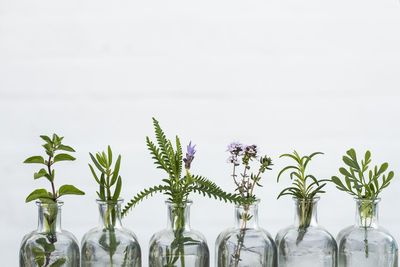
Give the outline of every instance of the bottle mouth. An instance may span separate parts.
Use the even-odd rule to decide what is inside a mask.
[[[38,200],[35,202],[37,206],[41,207],[56,206],[60,207],[64,205],[64,202],[60,200],[56,200],[55,202],[52,202],[52,200],[48,202],[45,202]]]
[[[189,206],[193,204],[193,201],[191,200],[187,200],[180,203],[176,203],[170,200],[166,200],[165,203],[168,205],[172,205],[176,207],[184,207]]]
[[[295,201],[297,202],[301,202],[312,203],[317,202],[321,199],[320,198],[319,196],[316,196],[310,199],[295,197],[291,198]]]
[[[238,208],[242,208],[246,206],[250,207],[255,206],[256,206],[262,201],[258,198],[254,199],[251,203],[245,204],[247,203],[241,204],[236,204],[235,207]]]
[[[358,202],[364,202],[377,203],[381,201],[381,198],[377,197],[379,198],[364,198],[354,197],[354,199]]]
[[[120,198],[116,200],[106,200],[96,199],[96,202],[101,205],[113,205],[122,204],[124,200],[121,198]]]

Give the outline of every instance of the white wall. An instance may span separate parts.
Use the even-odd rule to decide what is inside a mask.
[[[239,1],[235,0],[172,1],[61,1],[1,0],[0,5],[0,157],[1,185],[0,204],[1,253],[3,266],[17,266],[19,243],[24,234],[35,228],[37,217],[35,204],[24,204],[24,198],[36,187],[49,187],[45,181],[34,181],[32,175],[37,166],[21,164],[26,157],[39,153],[41,141],[38,136],[55,132],[65,136],[65,143],[77,149],[77,161],[58,165],[56,184],[71,183],[85,190],[86,197],[64,197],[63,225],[80,239],[85,231],[97,224],[96,185],[87,167],[88,153],[104,149],[108,143],[122,155],[123,198],[128,199],[139,190],[158,183],[165,176],[153,166],[144,142],[145,135],[152,135],[151,116],[157,117],[170,137],[178,133],[184,142],[194,141],[198,150],[192,171],[213,179],[225,188],[231,190],[230,167],[226,162],[226,145],[233,140],[257,144],[274,159],[274,170],[265,176],[264,187],[256,191],[261,200],[260,223],[274,235],[282,227],[291,223],[293,215],[291,199],[276,200],[276,196],[289,181],[276,185],[276,174],[288,161],[278,159],[279,154],[296,149],[303,154],[320,150],[327,154],[313,162],[311,171],[320,178],[327,178],[338,173],[342,154],[351,146],[362,152],[369,147],[377,163],[388,161],[395,172],[400,173],[399,150],[400,50],[400,7],[396,0],[304,0]],[[214,259],[214,240],[219,232],[233,223],[233,206],[193,196],[192,225],[206,235]],[[123,223],[136,232],[142,245],[144,262],[147,267],[148,241],[152,233],[164,227],[166,216],[162,195],[140,204]],[[328,194],[323,196],[319,208],[320,222],[335,235],[342,228],[354,222],[354,203],[350,197],[330,186]],[[396,197],[400,191],[398,176],[382,195],[381,216],[383,225],[400,241],[399,216]]]

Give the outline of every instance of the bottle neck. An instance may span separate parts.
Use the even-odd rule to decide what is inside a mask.
[[[64,203],[62,202],[49,203],[49,204],[38,201],[36,203],[38,207],[38,226],[37,231],[41,233],[45,233],[50,234],[58,232],[61,232],[61,207]]]
[[[174,231],[180,230],[181,231],[189,231],[190,229],[190,207],[192,203],[191,201],[187,201],[179,204],[173,203],[169,201],[166,201],[167,207],[167,229]]]
[[[312,199],[306,199],[294,198],[295,204],[295,212],[294,225],[299,228],[306,228],[310,226],[317,226],[318,224],[317,213],[317,204],[320,198],[316,197]]]
[[[251,204],[245,205],[236,205],[235,208],[235,224],[236,228],[245,229],[253,229],[258,228],[258,206],[259,202],[257,199],[257,201]]]
[[[124,200],[110,201],[105,201],[97,200],[97,201],[99,208],[99,227],[103,229],[113,230],[115,228],[120,228],[122,227],[121,218],[121,205],[123,201]]]
[[[355,219],[356,221],[356,226],[360,227],[369,228],[378,228],[379,222],[378,211],[378,204],[380,200],[381,199],[356,199],[356,215]]]

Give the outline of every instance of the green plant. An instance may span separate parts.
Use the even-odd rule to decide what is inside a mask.
[[[380,167],[376,166],[372,169],[368,166],[371,162],[371,151],[366,151],[364,158],[359,163],[357,158],[356,151],[352,148],[346,152],[342,159],[347,168],[342,167],[338,170],[345,178],[341,180],[338,176],[332,176],[331,180],[336,186],[336,188],[349,194],[359,199],[361,203],[359,207],[360,223],[365,229],[365,253],[368,258],[368,251],[367,228],[370,227],[373,221],[373,217],[375,210],[374,202],[379,196],[383,189],[389,186],[394,176],[394,172],[390,171],[386,174],[384,173],[388,170],[389,164],[385,162]]]
[[[32,156],[25,160],[24,163],[30,163],[41,164],[46,166],[34,174],[34,180],[44,177],[51,183],[51,191],[47,191],[46,189],[36,189],[26,198],[26,202],[28,202],[39,199],[43,204],[44,209],[48,212],[44,214],[45,226],[47,227],[46,232],[47,241],[44,239],[40,239],[37,246],[32,247],[32,250],[35,256],[37,264],[40,266],[49,266],[53,267],[60,266],[65,262],[66,258],[61,258],[54,262],[50,266],[50,258],[51,254],[55,249],[54,243],[57,243],[56,228],[58,209],[57,200],[64,195],[84,195],[84,192],[71,185],[63,185],[56,191],[54,182],[55,176],[55,171],[53,166],[56,162],[65,161],[72,161],[76,158],[66,153],[56,153],[60,151],[75,152],[75,151],[72,147],[62,144],[63,137],[53,134],[51,138],[45,135],[39,136],[46,142],[43,146],[48,159],[45,159],[41,156]]]
[[[109,253],[110,263],[113,267],[113,256],[119,244],[116,239],[114,227],[118,216],[117,212],[117,202],[120,195],[122,184],[122,179],[119,174],[121,159],[121,155],[119,155],[112,169],[113,159],[113,154],[110,146],[108,146],[107,153],[103,152],[99,152],[94,155],[89,153],[91,159],[95,167],[100,171],[100,175],[96,174],[95,170],[91,164],[88,165],[95,180],[99,185],[99,190],[97,194],[100,200],[106,202],[107,208],[104,217],[104,230],[99,242],[103,249]],[[112,188],[115,184],[114,192],[112,192]]]
[[[313,175],[306,173],[306,168],[314,156],[324,154],[321,152],[315,152],[307,156],[300,156],[295,150],[292,154],[284,154],[280,156],[280,158],[285,157],[293,159],[297,165],[290,165],[283,168],[278,174],[277,181],[278,183],[282,174],[290,172],[289,177],[292,181],[292,185],[282,190],[277,198],[287,195],[290,195],[297,199],[299,206],[299,232],[297,242],[299,242],[303,239],[306,229],[311,223],[314,202],[313,200],[316,195],[322,193],[326,193],[322,189],[326,186],[325,182],[330,180],[318,179]]]
[[[258,170],[254,173],[249,173],[251,170],[250,162],[258,158],[258,147],[255,145],[249,145],[247,146],[237,142],[232,142],[228,147],[227,151],[231,154],[230,155],[227,161],[233,165],[232,177],[236,187],[235,191],[238,191],[243,198],[248,200],[248,203],[242,204],[244,211],[241,215],[242,224],[241,225],[235,252],[232,256],[234,263],[234,267],[237,267],[241,260],[240,256],[244,243],[243,243],[247,227],[247,222],[251,220],[252,216],[247,213],[249,213],[250,203],[256,199],[254,192],[255,186],[263,186],[260,184],[261,176],[266,170],[271,170],[272,162],[271,158],[264,156],[260,157]],[[238,176],[237,169],[242,164],[243,170]]]
[[[168,196],[168,200],[174,203],[175,210],[173,211],[174,219],[173,229],[175,238],[167,254],[168,264],[165,266],[172,267],[181,257],[181,266],[184,267],[184,248],[185,244],[191,244],[196,241],[192,239],[183,237],[183,228],[185,224],[184,211],[186,203],[190,194],[195,193],[201,194],[208,197],[239,204],[244,200],[238,195],[225,192],[213,182],[203,177],[196,175],[192,175],[189,170],[195,154],[194,146],[189,143],[185,159],[183,155],[180,139],[176,135],[175,140],[176,144],[174,148],[172,142],[167,139],[157,120],[153,118],[156,138],[158,146],[146,136],[146,142],[155,164],[158,168],[164,170],[167,174],[167,178],[162,179],[163,184],[148,188],[140,192],[130,201],[127,204],[122,212],[123,216],[133,207],[146,198],[156,193],[162,193]],[[185,164],[185,170],[182,176],[184,162]]]

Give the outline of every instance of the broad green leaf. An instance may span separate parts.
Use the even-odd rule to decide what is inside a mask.
[[[24,163],[39,163],[44,164],[44,160],[42,156],[33,156],[29,158],[24,161]]]
[[[54,251],[55,249],[55,248],[54,244],[48,243],[45,238],[40,238],[36,240],[36,243],[40,245],[44,250],[45,252],[50,253]]]
[[[49,198],[49,192],[46,191],[48,190],[42,189],[36,189],[25,199],[26,203],[40,198]]]
[[[71,152],[75,152],[75,151],[72,147],[64,145],[63,146],[62,144],[57,147],[59,148],[57,149]]]
[[[50,267],[61,267],[64,263],[65,265],[66,260],[65,258],[61,258],[57,260],[50,265]]]
[[[82,191],[76,188],[75,186],[71,185],[64,185],[60,187],[58,191],[59,195],[59,196],[66,195],[82,195],[86,194]]]
[[[351,159],[345,156],[343,156],[343,162],[347,165],[357,170],[359,169],[359,168],[358,164]]]
[[[34,173],[34,179],[37,179],[42,177],[46,175],[47,173],[47,171],[43,168],[41,169],[40,170],[40,171],[36,173]]]
[[[53,140],[49,139],[51,138],[45,135],[40,135],[40,139],[41,138],[48,143],[50,143],[51,145],[52,141]]]
[[[33,255],[38,266],[42,267],[44,264],[45,260],[45,256],[43,250],[38,247],[34,246],[30,246]]]
[[[53,161],[55,162],[62,161],[72,161],[76,159],[72,156],[71,155],[62,153],[63,154],[59,154],[55,156]]]
[[[379,175],[386,171],[388,168],[389,164],[387,163],[383,163],[379,169],[378,173]]]

